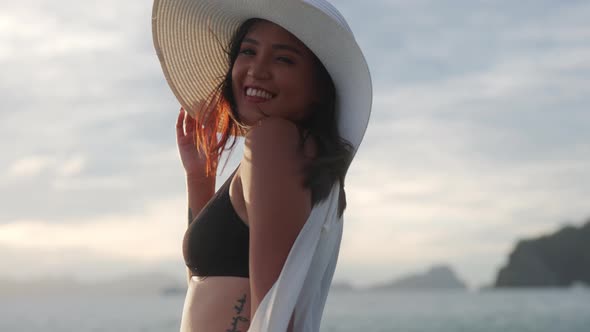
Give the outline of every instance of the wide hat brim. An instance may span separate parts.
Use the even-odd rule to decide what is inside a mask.
[[[327,2],[322,0],[155,0],[153,5],[152,20],[152,29],[154,45],[168,84],[182,106],[194,117],[212,91],[222,82],[228,69],[227,55],[224,50],[238,27],[245,21],[251,18],[260,18],[276,23],[297,37],[316,55],[326,68],[336,87],[336,118],[341,136],[352,144],[356,151],[360,145],[367,127],[372,103],[372,85],[368,65],[362,52],[345,20],[336,9]]]

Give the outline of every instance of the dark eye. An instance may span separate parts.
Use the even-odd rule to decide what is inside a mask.
[[[256,53],[252,50],[252,49],[247,48],[240,50],[239,54],[252,55]]]
[[[277,59],[280,61],[284,62],[288,64],[294,64],[294,62],[290,59],[286,57],[278,57]]]

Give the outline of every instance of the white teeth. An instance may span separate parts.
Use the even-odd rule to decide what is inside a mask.
[[[259,97],[267,99],[271,99],[272,97],[273,96],[269,93],[265,91],[257,89],[251,88],[247,88],[246,93],[247,96],[252,96]]]

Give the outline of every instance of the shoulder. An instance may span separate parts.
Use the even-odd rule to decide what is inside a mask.
[[[245,147],[244,154],[248,161],[254,165],[267,164],[289,168],[293,167],[302,166],[305,162],[307,157],[305,152],[300,146],[301,135],[299,129],[295,123],[289,120],[278,117],[269,117],[262,120],[245,135]]]
[[[245,136],[246,142],[246,146],[251,149],[264,151],[267,150],[281,149],[287,147],[295,147],[299,139],[299,131],[295,123],[279,117],[269,117],[259,121],[254,127],[249,130]]]
[[[245,152],[252,153],[252,157],[271,157],[276,161],[281,161],[301,163],[316,156],[316,144],[310,136],[305,142],[303,149],[300,148],[301,137],[302,133],[294,122],[280,117],[268,117],[258,122],[258,124],[249,130],[245,137]]]
[[[307,194],[303,184],[305,174],[303,170],[307,162],[307,158],[300,146],[300,133],[296,124],[288,120],[276,117],[270,117],[263,120],[249,131],[245,137],[244,155],[241,164],[241,171],[245,197],[255,200],[255,197],[272,196],[277,199],[281,197],[298,200],[304,198]],[[271,197],[266,197],[267,201]]]
[[[243,157],[240,168],[243,195],[246,202],[246,212],[248,216],[251,234],[257,234],[257,238],[266,234],[272,234],[289,231],[294,238],[306,220],[311,210],[311,190],[304,185],[305,175],[304,171],[305,159],[299,145],[299,131],[296,125],[290,121],[278,118],[266,118],[258,126],[251,129],[247,134]]]

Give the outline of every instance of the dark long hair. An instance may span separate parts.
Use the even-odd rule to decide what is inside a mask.
[[[303,149],[305,142],[310,136],[314,138],[317,146],[317,156],[304,169],[305,175],[304,186],[311,189],[312,199],[312,207],[327,198],[334,183],[339,180],[340,188],[338,211],[338,216],[341,217],[346,207],[346,197],[344,188],[345,174],[350,163],[353,151],[353,146],[340,136],[336,121],[336,90],[333,82],[329,74],[319,59],[314,55],[316,72],[315,77],[325,89],[321,102],[313,105],[313,109],[309,116],[297,124],[300,134],[300,141],[299,148]],[[225,51],[228,57],[229,68],[222,81],[211,94],[206,104],[200,112],[197,121],[196,139],[197,148],[206,152],[208,168],[208,172],[213,171],[218,167],[214,163],[224,150],[232,150],[236,142],[236,135],[244,133],[247,127],[241,122],[234,97],[232,85],[232,69],[239,52],[242,41],[251,27],[262,19],[248,19],[237,29]],[[215,144],[214,139],[218,129],[222,133],[219,142]],[[232,143],[227,147],[230,137],[234,137]]]

